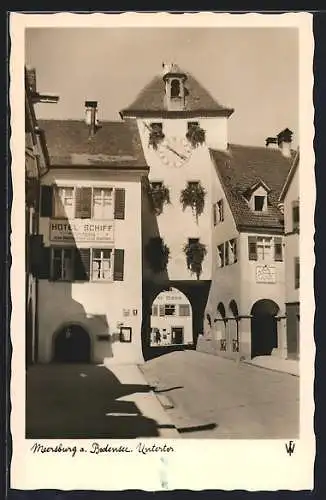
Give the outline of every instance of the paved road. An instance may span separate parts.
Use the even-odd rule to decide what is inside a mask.
[[[294,438],[298,437],[299,421],[299,378],[291,375],[244,364],[237,365],[234,361],[194,351],[172,352],[152,360],[143,365],[142,370],[149,383],[157,386],[161,398],[165,398],[165,403],[170,401],[175,408],[166,409],[183,438],[224,438],[251,439]]]
[[[156,437],[175,438],[177,434],[168,417],[156,399],[146,381],[136,366],[120,366],[114,367],[110,370],[103,366],[71,364],[32,365],[27,371],[26,432],[26,438],[54,438],[61,439],[98,438],[117,438],[126,439],[142,437]]]

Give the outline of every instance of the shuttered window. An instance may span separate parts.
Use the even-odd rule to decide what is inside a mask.
[[[295,200],[297,201],[293,201],[292,206],[292,219],[293,231],[298,231],[300,222],[299,202],[299,201]]]
[[[113,277],[114,281],[123,281],[124,277],[124,250],[122,249],[115,249],[114,252],[114,268]]]
[[[215,227],[217,223],[217,206],[215,202],[212,206],[213,218],[213,223]]]
[[[274,260],[277,261],[283,261],[282,242],[282,238],[280,237],[275,237],[274,240]]]
[[[75,207],[76,205],[75,214],[76,218],[91,218],[92,206],[92,187],[77,187],[75,190]]]
[[[257,242],[256,237],[252,236],[249,236],[248,239],[248,250],[249,260],[253,260],[256,261],[257,259]]]
[[[220,267],[224,267],[225,263],[224,254],[224,244],[219,244],[217,248],[218,252],[218,266]]]
[[[294,262],[294,285],[295,289],[299,289],[300,287],[300,264],[299,257],[295,257]]]
[[[118,188],[116,190],[115,188],[115,193],[114,214],[114,218],[117,219],[121,219],[121,220],[125,218],[125,189],[122,189]]]
[[[77,281],[89,281],[90,277],[90,248],[81,248],[79,249],[75,249],[74,264],[74,279]]]
[[[159,316],[161,317],[165,316],[165,305],[160,305],[159,308]]]
[[[190,308],[189,304],[180,304],[179,307],[179,316],[184,317],[190,316]]]
[[[229,242],[226,242],[224,246],[225,248],[225,265],[229,265]]]
[[[51,217],[52,215],[52,186],[43,185],[42,187],[41,185],[41,206],[40,213],[41,217]]]
[[[236,263],[238,259],[237,252],[237,240],[235,239],[231,239],[229,243],[230,243],[230,250],[231,254],[230,263]]]

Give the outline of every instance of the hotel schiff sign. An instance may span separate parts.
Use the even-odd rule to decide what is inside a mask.
[[[75,219],[71,221],[64,219],[61,220],[55,219],[50,220],[50,241],[72,242],[75,241],[76,243],[81,242],[102,242],[109,243],[114,241],[113,221],[105,221],[90,219]]]

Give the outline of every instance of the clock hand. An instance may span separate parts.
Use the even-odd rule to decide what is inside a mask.
[[[175,150],[171,147],[170,146],[166,146],[167,148],[168,149],[179,157],[183,160],[186,160],[186,157],[182,155]]]

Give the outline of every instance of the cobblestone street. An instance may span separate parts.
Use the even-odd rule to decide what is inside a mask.
[[[247,439],[297,438],[299,431],[299,377],[245,364],[237,365],[234,361],[194,351],[183,351],[170,353],[147,362],[141,368],[149,384],[156,387],[156,392],[172,421],[184,438],[224,438]]]

